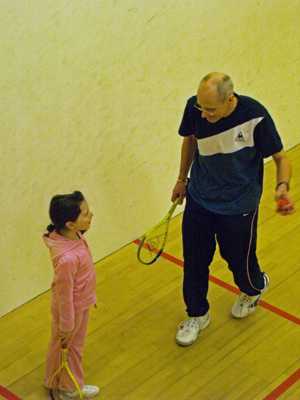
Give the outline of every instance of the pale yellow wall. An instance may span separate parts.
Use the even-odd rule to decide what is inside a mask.
[[[300,23],[300,1],[292,0],[101,0],[2,0],[0,13],[1,149],[1,247],[0,316],[50,287],[51,270],[47,253],[40,239],[44,226],[48,223],[47,210],[50,197],[54,194],[80,189],[85,193],[95,213],[94,225],[88,236],[96,260],[110,253],[139,235],[163,214],[169,203],[170,192],[177,174],[180,141],[176,133],[186,98],[194,93],[201,76],[212,70],[225,71],[233,77],[238,92],[254,96],[266,105],[275,119],[287,148],[300,142],[300,132],[297,118],[300,107]]]

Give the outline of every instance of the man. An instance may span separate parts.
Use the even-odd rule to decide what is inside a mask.
[[[289,184],[291,176],[291,166],[284,152],[280,137],[272,119],[267,110],[254,99],[234,93],[232,79],[225,74],[213,72],[207,75],[201,80],[197,94],[188,100],[178,133],[183,137],[179,177],[173,190],[172,201],[180,196],[181,203],[186,195],[186,202],[182,226],[184,267],[183,293],[188,318],[180,324],[175,338],[179,345],[188,346],[196,340],[200,331],[207,327],[210,321],[209,304],[207,300],[209,269],[218,242],[221,255],[227,262],[240,293],[231,310],[233,317],[243,318],[254,312],[261,294],[268,289],[269,276],[261,271],[256,255],[256,238],[258,209],[263,186],[263,158],[272,156],[276,166],[277,182],[275,189],[275,200],[284,199],[286,203],[278,211],[284,215],[293,213],[293,203],[289,194]]]

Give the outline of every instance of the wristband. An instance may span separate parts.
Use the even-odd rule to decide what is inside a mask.
[[[188,182],[188,178],[182,179],[178,178],[177,181],[178,183],[182,183],[187,184]]]
[[[276,192],[277,191],[280,185],[285,184],[286,186],[287,191],[289,191],[290,187],[288,182],[286,181],[280,181],[282,182],[278,182],[275,188]]]

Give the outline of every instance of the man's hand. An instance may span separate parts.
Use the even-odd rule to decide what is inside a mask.
[[[178,198],[180,199],[178,204],[182,204],[186,194],[186,182],[182,181],[177,181],[174,187],[172,194],[171,201],[173,202]]]
[[[275,200],[277,203],[277,207],[276,211],[282,215],[286,215],[290,214],[294,212],[294,204],[290,196],[289,191],[289,184],[292,174],[292,169],[289,161],[283,149],[281,151],[272,155],[274,161],[276,166],[276,170],[277,184],[275,190]]]
[[[275,200],[277,203],[277,207],[276,211],[280,214],[283,215],[287,215],[291,214],[295,211],[294,206],[294,204],[285,186],[286,185],[280,185],[275,192]]]

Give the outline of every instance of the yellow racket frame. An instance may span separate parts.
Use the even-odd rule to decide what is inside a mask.
[[[84,397],[83,393],[76,379],[69,366],[68,361],[68,349],[66,348],[61,348],[61,362],[59,368],[55,371],[50,380],[50,386],[51,386],[54,380],[61,372],[64,368],[66,370],[75,387],[80,399],[83,399]]]
[[[154,263],[160,256],[163,251],[167,239],[169,224],[172,216],[176,208],[180,201],[180,198],[177,198],[173,203],[168,212],[162,220],[157,224],[145,233],[140,239],[140,241],[137,252],[137,257],[140,262],[145,265],[150,265]],[[142,248],[146,246],[145,243],[150,236],[158,229],[162,227],[164,225],[165,225],[165,229],[163,242],[160,249],[154,249],[156,250],[156,254],[151,261],[144,261],[141,255]]]

